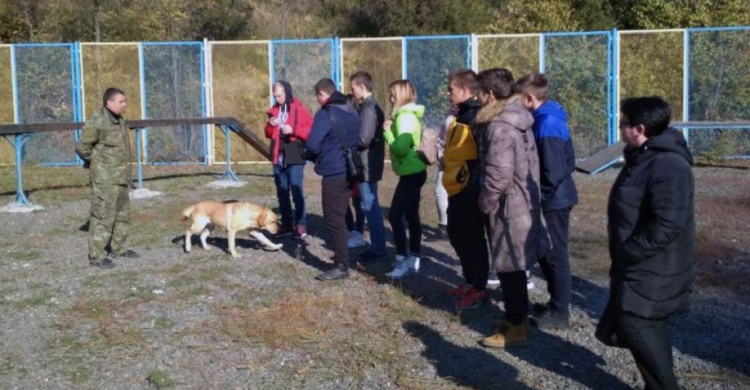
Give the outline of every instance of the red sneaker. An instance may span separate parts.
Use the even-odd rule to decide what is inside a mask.
[[[305,226],[297,225],[295,232],[295,237],[301,239],[305,238],[307,235],[307,231]]]
[[[274,239],[278,239],[289,236],[293,234],[294,230],[291,226],[288,226],[282,225],[278,230],[276,234],[272,235]]]
[[[489,297],[486,291],[479,291],[473,288],[471,288],[465,295],[456,302],[456,308],[460,310],[463,309],[472,309],[477,308],[483,304]]]
[[[465,295],[471,288],[470,286],[464,283],[455,288],[448,290],[448,295],[457,297],[461,297]]]

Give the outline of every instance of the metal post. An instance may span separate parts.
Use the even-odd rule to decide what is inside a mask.
[[[22,163],[22,152],[24,144],[30,139],[30,135],[26,134],[19,134],[15,136],[15,159],[16,167],[17,189],[15,200],[15,202],[24,205],[30,206],[30,203],[26,197],[23,192]]]
[[[683,45],[683,97],[683,122],[689,122],[689,96],[690,58],[690,28],[684,30]],[[683,128],[683,135],[689,146],[690,128]]]
[[[546,60],[545,55],[546,57],[545,40],[545,34],[541,33],[539,36],[539,73],[545,73],[545,71],[546,63],[545,65]]]
[[[143,189],[142,180],[142,149],[141,151],[142,145],[142,133],[140,128],[135,128],[135,138],[137,153],[137,167],[138,185],[138,189]]]
[[[475,72],[479,72],[479,43],[478,38],[476,34],[471,34],[470,43],[470,47],[471,52],[470,57],[471,69]]]
[[[219,179],[233,182],[241,182],[234,173],[231,168],[231,149],[230,134],[231,132],[230,127],[234,127],[231,125],[219,125],[219,127],[225,136],[226,144],[226,169],[224,175]]]
[[[402,39],[402,79],[406,80],[407,78],[408,80],[408,62],[407,64],[408,56],[408,40],[405,36]]]

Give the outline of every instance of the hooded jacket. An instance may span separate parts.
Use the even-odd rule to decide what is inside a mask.
[[[303,103],[293,96],[291,87],[289,83],[285,81],[276,81],[285,88],[286,103],[282,105],[275,103],[267,112],[268,118],[278,118],[281,112],[288,112],[288,117],[285,123],[291,126],[293,130],[293,134],[286,136],[281,134],[280,125],[272,126],[266,122],[264,129],[266,137],[271,139],[271,144],[272,164],[279,164],[279,154],[285,150],[287,145],[298,140],[306,141],[308,137],[312,123],[312,117],[310,113]],[[289,164],[301,164],[305,161],[288,161]]]
[[[477,133],[476,117],[477,113],[482,107],[481,102],[474,96],[457,105],[456,120],[449,126],[445,139],[443,160],[444,172],[442,180],[449,197],[456,195],[467,189],[478,191],[480,186],[479,173],[479,165],[477,144],[482,136]]]
[[[627,146],[624,153],[626,162],[611,191],[608,204],[608,226],[609,248],[612,263],[610,271],[611,283],[610,301],[623,311],[643,318],[662,319],[674,313],[686,310],[696,271],[696,242],[694,208],[694,180],[691,168],[693,158],[681,133],[673,129],[668,129],[659,135],[650,138],[639,148]]]
[[[578,196],[576,186],[571,175],[575,170],[575,156],[573,144],[568,125],[566,112],[559,104],[553,101],[547,101],[533,112],[534,121],[533,131],[539,154],[542,209],[546,211],[557,210],[573,206],[578,203]]]
[[[324,178],[335,177],[346,178],[346,160],[341,143],[330,122],[327,111],[336,118],[345,143],[345,147],[356,150],[359,140],[359,118],[357,112],[348,102],[346,98],[342,93],[335,91],[324,105],[315,114],[311,131],[307,140],[307,148],[308,158],[315,162],[315,172]]]
[[[402,106],[392,114],[393,120],[390,129],[384,132],[385,141],[389,146],[390,155],[394,172],[399,176],[411,175],[422,172],[426,170],[426,166],[417,153],[417,149],[421,141],[421,135],[422,125],[421,118],[424,116],[425,106],[414,103],[409,103]]]
[[[488,216],[491,257],[490,261],[497,272],[506,273],[526,270],[548,251],[550,243],[541,213],[540,196],[538,155],[531,129],[533,117],[515,96],[506,101],[497,101],[484,107],[477,116],[477,121],[483,130],[480,142],[481,173],[483,184],[479,196],[479,209]]]
[[[359,137],[359,150],[364,166],[364,181],[369,182],[376,182],[381,180],[383,175],[385,154],[384,129],[383,131],[384,114],[373,94],[372,95],[362,101],[358,107],[358,111],[360,120]]]

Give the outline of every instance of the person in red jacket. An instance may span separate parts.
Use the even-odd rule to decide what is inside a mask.
[[[303,177],[305,162],[305,142],[308,137],[312,123],[312,117],[309,111],[299,99],[293,97],[291,85],[286,81],[277,81],[273,87],[273,95],[276,103],[267,111],[268,119],[264,129],[266,137],[271,139],[271,151],[274,175],[280,212],[282,217],[282,225],[274,238],[280,238],[294,234],[298,238],[303,238],[307,235],[306,224],[306,213],[303,189]],[[290,191],[294,204],[294,214],[290,202]]]

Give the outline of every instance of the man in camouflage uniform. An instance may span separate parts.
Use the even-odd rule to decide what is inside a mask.
[[[89,237],[89,265],[112,269],[115,265],[110,258],[138,258],[137,253],[124,247],[128,233],[130,208],[129,193],[129,186],[131,182],[131,171],[130,167],[131,153],[128,131],[121,116],[127,105],[123,91],[115,88],[110,88],[105,91],[103,99],[103,107],[85,123],[80,141],[76,144],[76,152],[84,161],[84,167],[90,168],[90,180],[92,184],[92,200],[90,212]],[[107,244],[110,244],[110,257],[107,256]]]

